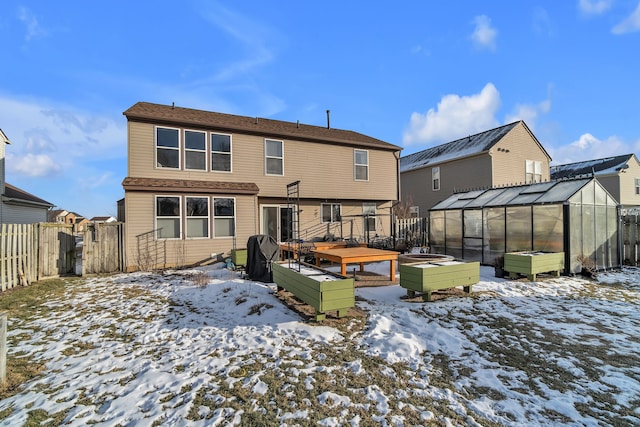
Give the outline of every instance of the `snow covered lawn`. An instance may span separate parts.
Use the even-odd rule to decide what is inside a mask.
[[[223,425],[391,425],[639,425],[640,414],[640,270],[632,268],[598,275],[598,283],[577,278],[540,276],[536,282],[494,279],[493,268],[481,267],[481,280],[470,297],[453,297],[428,303],[405,299],[406,291],[399,286],[356,288],[358,313],[368,314],[316,323],[307,321],[274,295],[275,285],[250,282],[220,267],[168,272],[164,274],[139,273],[89,279],[70,286],[67,297],[50,301],[39,315],[28,320],[9,319],[9,353],[46,363],[44,374],[27,383],[16,395],[0,401],[0,425],[18,426],[35,419],[73,426],[96,424],[108,426]],[[382,262],[380,272],[388,270],[388,262]],[[206,273],[204,284],[197,277]]]

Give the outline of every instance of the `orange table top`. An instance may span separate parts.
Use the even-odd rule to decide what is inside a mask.
[[[312,251],[317,257],[342,263],[368,262],[388,260],[396,260],[399,254],[399,252],[365,247],[351,247],[347,248],[340,248],[317,250]]]

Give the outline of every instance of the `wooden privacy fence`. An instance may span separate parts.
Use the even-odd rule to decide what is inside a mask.
[[[26,286],[33,282],[47,278],[71,274],[79,274],[109,273],[123,271],[124,259],[123,223],[98,224],[89,226],[84,232],[75,233],[73,225],[52,223],[37,223],[35,224],[2,224],[0,228],[0,287],[2,291],[19,286]]]

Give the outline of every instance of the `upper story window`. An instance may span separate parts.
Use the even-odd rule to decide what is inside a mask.
[[[235,234],[235,198],[225,198],[213,197],[213,215],[214,237],[233,237]]]
[[[184,133],[185,159],[185,170],[200,170],[205,171],[207,170],[206,155],[206,133],[198,131],[185,130]]]
[[[525,182],[526,184],[542,182],[542,162],[540,161],[526,160],[526,169]]]
[[[440,178],[440,168],[438,167],[433,167],[432,170],[432,191],[436,191],[440,190],[440,183],[441,185]]]
[[[635,193],[636,195],[640,195],[640,178],[635,178]]]
[[[361,180],[365,181],[368,180],[368,170],[369,166],[368,161],[368,150],[360,150],[356,149],[354,152],[354,176],[355,180]]]
[[[321,203],[322,223],[339,222],[341,217],[341,204]]]
[[[180,167],[180,133],[178,129],[170,128],[156,127],[156,161],[157,167],[179,169]]]
[[[156,236],[160,239],[177,239],[181,237],[181,198],[178,196],[156,196]]]
[[[231,167],[232,163],[231,158],[231,135],[223,134],[211,133],[211,170],[214,171],[231,172]]]
[[[283,175],[284,167],[284,158],[283,141],[266,139],[265,142],[265,171],[266,175]]]
[[[209,197],[186,197],[186,238],[205,238],[209,237]]]

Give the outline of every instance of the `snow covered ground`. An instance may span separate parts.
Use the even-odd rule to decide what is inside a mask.
[[[21,426],[35,410],[64,425],[146,426],[161,425],[319,425],[323,426],[402,425],[640,425],[640,269],[631,268],[599,275],[597,281],[566,277],[539,277],[537,282],[495,279],[492,268],[481,266],[481,280],[472,297],[456,296],[427,303],[404,299],[405,290],[398,286],[356,288],[357,308],[368,315],[334,322],[308,322],[277,298],[274,285],[248,281],[220,266],[197,270],[126,274],[86,280],[64,299],[51,301],[41,315],[26,322],[9,319],[9,335],[21,343],[8,352],[33,357],[47,365],[43,375],[25,385],[19,393],[0,402],[1,425]],[[195,280],[203,270],[207,276],[204,285]],[[387,261],[372,268],[388,272]]]

